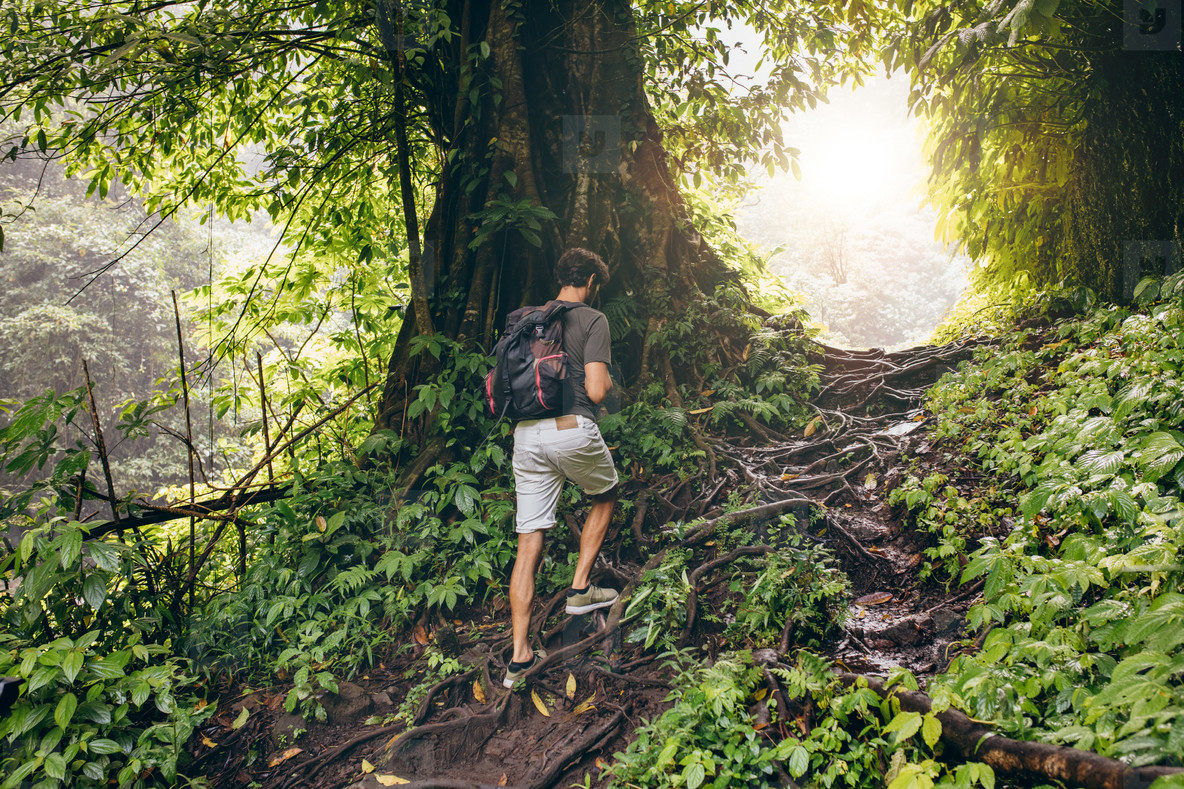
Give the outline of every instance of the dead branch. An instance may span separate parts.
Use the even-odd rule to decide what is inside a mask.
[[[108,499],[112,513],[112,520],[119,522],[119,517],[117,506],[117,501],[106,447],[94,398],[92,382],[86,359],[82,361],[87,387],[87,391],[92,421],[95,430],[96,446],[99,452],[100,459],[108,490]]]
[[[110,533],[172,521],[192,515],[200,519],[228,521],[234,519],[235,515],[219,515],[224,511],[286,498],[291,495],[291,485],[286,484],[244,493],[240,491],[202,502],[196,502],[192,507],[158,506],[140,502],[133,505],[151,511],[144,515],[98,524],[86,534],[86,540],[96,539]]]

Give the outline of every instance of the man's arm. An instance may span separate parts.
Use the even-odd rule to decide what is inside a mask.
[[[608,366],[603,362],[589,362],[584,365],[585,378],[584,387],[589,399],[596,404],[600,404],[612,386],[612,381],[608,371]]]

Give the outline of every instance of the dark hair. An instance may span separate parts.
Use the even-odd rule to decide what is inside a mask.
[[[555,277],[560,287],[569,286],[581,287],[587,284],[589,276],[595,275],[597,282],[601,285],[607,284],[610,277],[608,267],[598,255],[586,249],[580,248],[572,248],[564,252],[555,265]]]

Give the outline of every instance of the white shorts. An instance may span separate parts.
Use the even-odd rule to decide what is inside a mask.
[[[513,467],[517,502],[516,530],[519,534],[551,529],[555,524],[558,501],[566,479],[576,483],[590,496],[605,493],[618,484],[618,477],[613,460],[594,420],[581,415],[571,415],[563,417],[519,422],[514,431]]]

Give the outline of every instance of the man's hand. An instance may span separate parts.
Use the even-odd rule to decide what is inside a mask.
[[[596,404],[600,404],[612,387],[612,381],[608,371],[608,366],[603,362],[591,362],[584,365],[585,377],[584,384],[585,390],[590,400]]]

